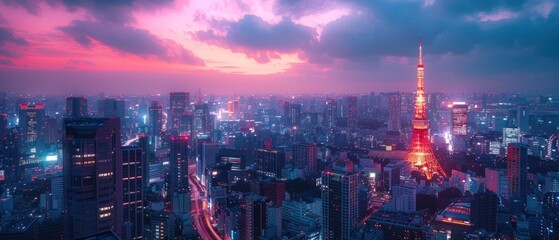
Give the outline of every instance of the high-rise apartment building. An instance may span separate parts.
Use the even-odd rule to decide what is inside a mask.
[[[523,209],[524,204],[525,206],[527,191],[527,173],[528,169],[527,160],[527,148],[525,145],[518,143],[510,143],[507,148],[507,156],[506,160],[507,164],[507,183],[508,196],[511,208],[515,211]]]
[[[358,192],[357,188],[359,175],[347,167],[343,168],[335,167],[334,170],[326,170],[322,172],[322,189],[321,193],[322,197],[322,239],[327,240],[338,239],[343,240],[347,240],[351,239],[351,235],[358,225]]]

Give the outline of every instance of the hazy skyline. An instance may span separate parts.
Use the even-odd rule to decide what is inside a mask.
[[[41,1],[2,0],[0,7],[0,90],[34,94],[39,93],[65,94],[70,93],[163,93],[179,90],[193,91],[199,88],[208,93],[313,93],[330,92],[415,91],[418,35],[423,34],[427,92],[444,91],[507,91],[529,93],[557,93],[559,86],[559,17],[556,0],[471,1],[411,0],[373,1],[351,0],[344,1],[294,0],[184,1],[180,0],[72,1],[59,0]]]

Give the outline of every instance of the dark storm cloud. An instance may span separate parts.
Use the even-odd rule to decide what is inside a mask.
[[[81,45],[88,48],[93,46],[93,39],[107,46],[125,53],[129,53],[143,57],[156,57],[168,62],[174,62],[195,65],[203,65],[202,60],[197,57],[191,52],[173,41],[160,38],[146,30],[114,24],[110,24],[97,22],[90,22],[75,20],[70,25],[58,28],[62,31],[74,38],[75,41]]]
[[[283,18],[282,21],[276,24],[271,24],[265,21],[261,18],[253,15],[245,15],[242,19],[237,22],[221,22],[214,24],[218,27],[228,32],[222,37],[213,30],[201,31],[195,33],[196,39],[202,41],[212,44],[232,49],[234,51],[243,52],[261,62],[268,62],[270,58],[276,57],[277,53],[292,53],[302,49],[309,49],[316,40],[316,34],[314,29],[300,24],[295,23],[288,17]]]
[[[12,31],[11,29],[4,27],[0,27],[0,56],[15,58],[19,57],[19,54],[15,52],[8,46],[5,45],[9,44],[13,44],[21,46],[29,45],[28,41],[21,37],[16,36]]]

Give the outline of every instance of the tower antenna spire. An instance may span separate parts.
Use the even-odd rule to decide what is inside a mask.
[[[423,67],[422,52],[422,36],[420,33],[419,38],[419,60],[418,65],[419,67]]]

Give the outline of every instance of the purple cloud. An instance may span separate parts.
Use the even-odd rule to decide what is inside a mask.
[[[70,25],[58,28],[75,39],[74,40],[84,47],[89,48],[93,46],[93,39],[107,46],[119,51],[132,54],[143,57],[156,57],[164,61],[182,63],[192,65],[204,65],[203,61],[188,50],[171,40],[162,39],[146,30],[114,24],[95,22],[90,22],[74,20]]]
[[[12,30],[5,27],[0,27],[0,56],[3,56],[12,58],[16,58],[20,57],[18,53],[14,52],[13,50],[6,46],[6,44],[13,44],[21,46],[29,45],[28,41],[21,37],[16,36],[12,31]]]
[[[265,21],[261,18],[253,15],[245,15],[242,19],[237,22],[223,22],[215,23],[214,27],[220,28],[220,30],[226,30],[226,34],[222,36],[211,30],[195,32],[195,39],[219,46],[225,47],[237,52],[242,52],[255,59],[260,62],[269,62],[271,58],[279,58],[278,53],[295,53],[310,48],[316,41],[316,33],[314,29],[300,24],[295,23],[289,18],[283,18],[278,24],[272,24]]]

